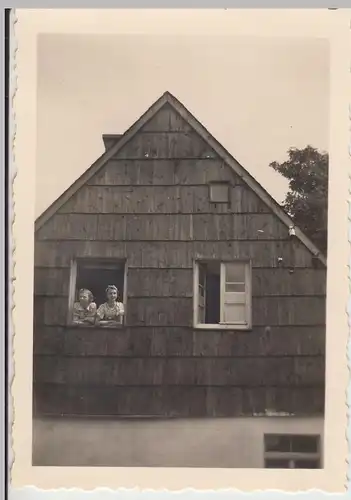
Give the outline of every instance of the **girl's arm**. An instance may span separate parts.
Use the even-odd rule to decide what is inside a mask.
[[[85,319],[86,322],[90,324],[94,324],[95,322],[97,311],[97,307],[95,303],[93,301],[89,306],[87,317]]]

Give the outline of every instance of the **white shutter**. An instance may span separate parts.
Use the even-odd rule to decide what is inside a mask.
[[[206,299],[206,269],[202,264],[198,264],[198,324],[204,324],[205,322]]]
[[[248,263],[238,262],[236,263],[233,262],[229,263],[221,263],[221,323],[231,324],[244,325],[249,323],[249,309],[248,294],[249,290],[248,275],[247,271],[248,267]]]
[[[69,296],[68,313],[67,322],[70,323],[73,321],[73,309],[74,303],[76,299],[76,291],[77,269],[77,261],[75,260],[71,260],[70,272],[69,291]]]

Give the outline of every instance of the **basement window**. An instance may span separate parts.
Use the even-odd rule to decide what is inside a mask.
[[[264,435],[264,468],[271,468],[296,469],[317,469],[321,468],[320,435],[297,435],[289,434],[285,435],[269,434]]]
[[[214,182],[209,184],[209,190],[210,202],[213,203],[229,203],[229,183],[223,182]]]
[[[251,267],[249,262],[236,261],[232,262],[208,261],[196,261],[194,268],[194,326],[198,328],[247,329],[251,328]]]
[[[69,301],[69,324],[81,324],[78,319],[76,311],[80,293],[81,290],[89,290],[92,294],[91,298],[92,302],[97,307],[92,307],[90,321],[83,321],[82,326],[89,326],[89,323],[94,325],[97,318],[96,314],[93,314],[93,308],[97,312],[100,306],[107,301],[106,293],[107,287],[114,285],[117,289],[117,301],[120,305],[122,312],[125,308],[126,296],[126,265],[125,261],[104,259],[92,259],[79,259],[72,261],[71,266]],[[121,315],[118,322],[123,322],[123,316]],[[103,321],[101,326],[105,326]]]

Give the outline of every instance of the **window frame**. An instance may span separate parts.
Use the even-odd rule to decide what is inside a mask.
[[[265,433],[263,437],[263,455],[264,468],[274,468],[267,466],[267,461],[272,460],[278,460],[287,461],[289,465],[288,469],[296,469],[301,470],[304,468],[295,467],[296,461],[318,462],[317,470],[322,468],[321,438],[321,434],[313,434],[289,433],[285,434],[279,433]],[[276,451],[266,451],[266,436],[274,436],[287,438],[302,437],[312,437],[316,439],[316,452],[308,452]]]
[[[229,205],[231,197],[230,192],[230,182],[226,181],[213,181],[209,183],[209,200],[211,204],[225,204]],[[212,189],[213,187],[217,187],[220,186],[227,188],[227,200],[220,200],[220,201],[212,199]]]
[[[107,264],[118,264],[123,265],[123,298],[124,314],[122,323],[113,327],[108,328],[119,328],[125,325],[126,321],[127,307],[127,278],[128,272],[127,259],[118,259],[91,257],[80,257],[71,259],[70,264],[69,292],[68,299],[67,322],[68,327],[88,328],[92,326],[86,325],[75,325],[73,322],[73,308],[76,296],[76,288],[78,269],[79,263],[88,262],[92,264],[96,263],[97,264],[105,262]],[[103,328],[96,325],[91,325],[95,328]],[[95,269],[99,269],[98,264]]]
[[[198,258],[193,260],[193,327],[199,329],[208,329],[212,330],[216,329],[229,330],[252,330],[252,265],[251,260],[233,259],[235,260],[209,259],[204,259]],[[199,298],[199,270],[201,264],[209,263],[210,262],[218,262],[220,265],[220,313],[221,321],[218,323],[198,323]],[[231,323],[222,321],[224,308],[225,280],[225,266],[228,264],[245,264],[245,293],[245,304],[247,321],[244,323]]]

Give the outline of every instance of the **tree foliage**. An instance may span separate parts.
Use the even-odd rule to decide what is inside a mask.
[[[297,226],[310,238],[321,251],[326,254],[327,248],[327,224],[328,202],[328,154],[320,151],[309,145],[303,149],[291,148],[288,151],[288,159],[283,163],[274,162],[270,163],[270,167],[284,176],[289,182],[289,190],[283,203],[283,208],[289,215]]]

